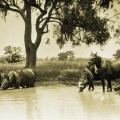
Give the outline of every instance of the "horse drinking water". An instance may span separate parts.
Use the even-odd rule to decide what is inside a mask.
[[[80,78],[79,83],[80,83],[79,86],[79,92],[81,92],[85,89],[87,85],[89,85],[88,90],[90,91],[92,87],[92,92],[94,89],[93,81],[94,77],[90,69],[86,67],[83,71]]]

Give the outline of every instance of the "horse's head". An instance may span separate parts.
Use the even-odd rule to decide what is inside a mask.
[[[83,79],[80,79],[79,84],[79,92],[84,92],[82,91],[86,88],[87,82],[87,80]]]
[[[14,71],[10,71],[7,75],[4,75],[4,77],[1,83],[1,88],[5,90],[9,87],[14,86],[14,85],[16,81],[15,75]]]
[[[3,71],[1,70],[0,70],[0,82],[1,84],[3,77],[2,79],[3,75]]]
[[[1,83],[1,88],[4,90],[6,90],[9,86],[10,83],[8,75],[5,74],[1,77],[3,77],[3,79]]]
[[[94,65],[96,65],[98,67],[102,66],[101,65],[101,57],[96,54],[98,53],[93,54],[95,53],[91,53],[91,54],[88,61],[88,65],[86,66],[90,67]]]
[[[15,76],[15,71],[10,71],[8,74],[9,80],[12,85],[16,80],[14,79],[16,79]]]

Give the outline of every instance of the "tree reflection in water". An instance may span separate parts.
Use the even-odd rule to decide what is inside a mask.
[[[45,87],[37,87],[24,89],[6,90],[0,90],[0,120],[81,120],[118,120],[120,116],[119,112],[120,110],[119,104],[120,102],[119,95],[114,92],[102,93],[101,91],[101,87],[96,87],[95,91],[89,92],[86,89],[83,93],[78,92],[78,88],[75,86],[49,86]]]

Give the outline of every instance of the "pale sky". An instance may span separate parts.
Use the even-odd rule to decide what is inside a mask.
[[[37,57],[42,58],[49,57],[47,58],[55,57],[61,52],[65,52],[70,50],[75,52],[75,56],[78,58],[79,57],[88,58],[90,55],[91,51],[95,53],[96,52],[98,52],[98,55],[105,58],[111,58],[114,56],[112,56],[115,52],[116,50],[120,48],[120,45],[117,45],[115,39],[109,40],[109,41],[106,46],[100,47],[95,45],[89,46],[89,47],[83,44],[82,46],[77,47],[73,48],[70,43],[67,44],[63,47],[65,48],[60,49],[57,45],[54,38],[53,39],[52,34],[49,33],[44,35],[43,40],[45,40],[45,41],[42,41],[41,45],[40,45],[37,53]],[[5,21],[0,18],[0,29],[1,27],[0,36],[0,56],[4,55],[4,50],[3,52],[4,47],[10,45],[16,47],[21,47],[23,52],[22,54],[23,56],[25,52],[24,41],[24,23],[21,17],[17,18],[14,16],[13,15],[9,15],[9,16],[6,23]],[[44,39],[47,37],[49,37],[51,41],[49,46],[45,44],[46,40]],[[34,39],[35,37],[35,30],[32,35],[33,37]],[[33,26],[34,28],[34,23]]]

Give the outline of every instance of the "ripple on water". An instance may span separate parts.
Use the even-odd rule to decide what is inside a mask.
[[[78,88],[75,86],[48,86],[46,87],[37,87],[25,89],[8,90],[4,91],[0,90],[0,111],[1,115],[0,116],[0,120],[79,120],[77,119],[86,120],[113,120],[117,120],[120,116],[119,112],[120,110],[119,104],[120,102],[119,95],[114,92],[108,93],[102,93],[101,87],[96,87],[94,92],[88,92],[87,88],[83,93],[78,92]],[[7,115],[5,114],[9,114],[9,118]]]

